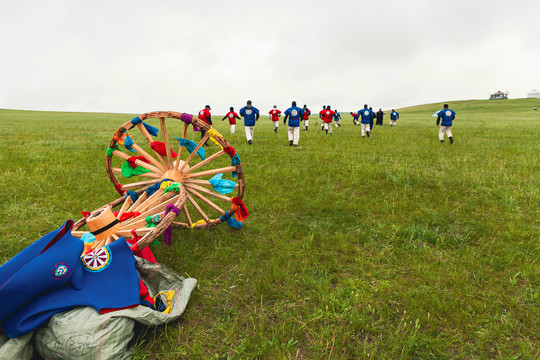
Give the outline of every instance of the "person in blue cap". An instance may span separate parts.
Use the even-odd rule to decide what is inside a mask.
[[[366,133],[369,138],[371,129],[370,128],[370,122],[372,121],[374,113],[369,109],[368,110],[368,105],[366,104],[363,109],[359,110],[357,113],[357,120],[359,116],[361,119],[361,129],[362,137],[365,137]]]
[[[299,141],[299,137],[300,131],[299,132],[300,121],[303,117],[305,111],[297,106],[296,101],[292,101],[292,106],[285,111],[284,124],[286,123],[287,119],[289,120],[288,125],[288,133],[289,145],[291,146],[293,145],[298,146]]]
[[[239,112],[240,116],[244,117],[245,132],[248,143],[251,145],[253,141],[254,129],[255,124],[258,120],[260,115],[259,110],[253,106],[251,100],[248,100],[245,107],[241,108]]]
[[[393,109],[392,108],[392,112],[390,114],[390,126],[396,126],[396,122],[398,118],[399,120],[399,113]]]
[[[443,110],[439,111],[437,121],[437,125],[441,124],[439,131],[439,139],[442,144],[444,141],[445,132],[450,141],[450,144],[453,144],[453,139],[451,129],[453,122],[456,113],[452,110],[448,108],[448,104],[444,104]]]

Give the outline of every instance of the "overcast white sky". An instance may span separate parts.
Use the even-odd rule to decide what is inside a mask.
[[[2,84],[0,92],[0,108],[73,111],[142,113],[157,110],[196,112],[209,103],[214,114],[224,114],[231,105],[238,110],[248,98],[261,110],[266,112],[275,104],[285,110],[293,99],[317,111],[326,103],[341,111],[357,110],[366,102],[376,109],[462,99],[486,99],[490,91],[510,91],[510,98],[525,97],[530,90],[540,88],[540,0],[474,0],[288,1],[277,0],[264,2],[239,0],[219,1],[155,1],[0,0],[0,73]]]

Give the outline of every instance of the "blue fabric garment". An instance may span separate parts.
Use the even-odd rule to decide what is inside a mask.
[[[399,113],[395,111],[393,111],[392,113],[391,111],[390,118],[391,116],[391,120],[397,120],[397,119],[399,115]]]
[[[236,184],[235,182],[230,180],[222,179],[223,174],[219,173],[212,177],[209,181],[215,191],[225,195],[226,194],[232,193],[235,189]]]
[[[361,123],[364,124],[370,124],[370,121],[374,115],[373,111],[369,110],[371,109],[363,108],[365,109],[358,110],[358,116],[361,117]]]
[[[139,117],[140,116],[137,116],[135,117],[131,120],[131,123],[134,125],[136,125],[142,121]]]
[[[80,290],[82,281],[82,270],[79,265],[79,258],[84,248],[83,241],[72,236],[73,220],[68,220],[58,229],[44,236],[23,250],[0,268],[0,321],[5,318],[27,302],[49,291],[63,287],[69,282]]]
[[[223,223],[224,222],[226,221],[228,225],[234,228],[241,228],[243,225],[243,223],[231,217],[230,213],[227,211],[224,216],[221,216],[220,219]]]
[[[52,315],[66,311],[75,306],[91,306],[97,311],[108,309],[118,309],[140,304],[139,289],[139,278],[135,265],[135,259],[132,252],[124,238],[121,238],[108,245],[95,251],[95,255],[99,254],[103,260],[99,262],[100,266],[97,270],[93,266],[92,253],[82,257],[77,263],[82,275],[82,287],[78,289],[68,286],[44,294],[25,305],[5,319],[2,323],[2,329],[11,338],[21,336],[36,329],[48,321]]]
[[[341,114],[340,116],[339,112],[335,111],[334,116],[334,121],[339,121],[341,118]]]
[[[137,201],[138,197],[139,197],[135,191],[129,190],[128,192],[127,190],[126,196],[130,196],[133,203],[135,203]]]
[[[300,123],[300,121],[302,118],[304,113],[303,109],[302,109],[298,107],[291,107],[284,111],[285,117],[286,119],[288,116],[288,126],[291,127],[299,127]]]
[[[179,145],[184,147],[188,150],[190,154],[194,151],[198,144],[191,140],[187,139],[183,139],[176,137],[174,138],[179,141]],[[197,152],[196,154],[200,156],[202,161],[203,160],[205,159],[205,150],[202,146]]]
[[[455,115],[456,113],[452,110],[448,109],[444,109],[439,112],[438,117],[442,119],[441,126],[452,126],[453,119],[455,119]]]
[[[136,152],[132,147],[134,144],[134,142],[129,135],[126,134],[126,138],[124,142],[124,147],[130,151],[135,153]]]
[[[240,116],[244,117],[244,125],[247,126],[255,126],[256,119],[256,115],[259,115],[259,111],[256,107],[251,107],[251,109],[245,107],[241,108],[239,112]]]

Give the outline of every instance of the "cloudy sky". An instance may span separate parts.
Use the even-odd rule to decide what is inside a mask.
[[[259,109],[267,111],[275,104],[282,108],[288,107],[292,99],[315,110],[326,104],[343,111],[354,110],[367,103],[376,108],[387,108],[461,99],[485,99],[490,91],[509,90],[511,98],[525,97],[533,88],[540,89],[540,0],[408,0],[256,1],[233,0],[155,1],[0,0],[0,73],[1,77],[0,108],[72,111],[142,113],[157,110],[195,112],[210,103],[214,114],[224,114],[230,105],[238,109],[250,98]]]

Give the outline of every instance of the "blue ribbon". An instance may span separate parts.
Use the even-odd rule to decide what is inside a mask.
[[[241,163],[240,159],[238,155],[239,154],[235,154],[232,158],[231,156],[231,166],[234,166]],[[232,174],[232,178],[237,177],[237,171],[233,171]]]
[[[138,197],[138,196],[135,191],[129,190],[128,192],[127,190],[126,196],[130,196],[132,200],[133,204],[134,203],[137,201]]]
[[[126,134],[126,138],[124,142],[124,147],[130,151],[135,153],[135,151],[132,147],[134,144],[134,142],[129,135]]]
[[[231,216],[228,211],[227,211],[224,216],[221,216],[220,219],[223,223],[224,222],[226,221],[229,226],[239,229],[240,228],[243,226],[243,223],[233,218],[231,218]]]
[[[222,179],[223,174],[219,173],[212,177],[209,181],[212,185],[214,190],[222,194],[228,194],[234,191],[236,184],[235,182],[230,180]]]
[[[194,151],[198,144],[191,140],[187,139],[183,139],[176,137],[175,137],[179,142],[180,146],[184,146],[190,153],[190,154]],[[202,146],[197,152],[196,154],[200,156],[203,161],[205,158],[205,150]]]

